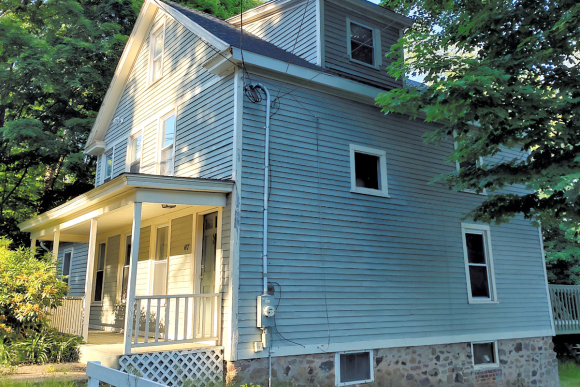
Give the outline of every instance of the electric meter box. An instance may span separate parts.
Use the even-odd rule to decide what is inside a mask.
[[[257,328],[265,328],[274,327],[274,320],[276,311],[275,306],[275,297],[271,295],[262,295],[257,297]]]

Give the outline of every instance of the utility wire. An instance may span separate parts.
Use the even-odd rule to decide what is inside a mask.
[[[305,348],[305,346],[301,344],[286,338],[280,333],[277,327],[276,317],[277,313],[274,316],[274,321],[275,329],[279,336],[283,339],[289,342],[302,347]],[[276,312],[277,311],[282,299],[282,288],[280,284],[276,282],[270,282],[268,283],[278,285],[280,293],[280,294],[276,308]]]

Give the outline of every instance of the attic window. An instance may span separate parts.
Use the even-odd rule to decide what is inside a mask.
[[[151,34],[150,43],[151,47],[150,48],[150,65],[151,83],[155,82],[162,77],[163,67],[164,40],[164,25],[161,26]]]
[[[347,18],[347,49],[349,57],[352,61],[371,66],[377,68],[381,61],[380,38],[380,31],[356,22],[354,22]]]

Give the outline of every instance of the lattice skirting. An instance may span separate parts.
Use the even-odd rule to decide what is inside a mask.
[[[192,350],[169,351],[138,354],[124,355],[119,358],[120,371],[132,374],[169,386],[182,386],[186,380],[190,380],[197,387],[209,387],[223,382],[223,347],[212,347]]]

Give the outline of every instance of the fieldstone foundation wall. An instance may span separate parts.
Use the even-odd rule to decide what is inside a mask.
[[[374,351],[374,383],[365,384],[369,386],[402,387],[460,386],[468,387],[558,387],[559,383],[556,357],[550,336],[513,340],[498,340],[499,367],[474,370],[470,343],[379,349]],[[290,383],[296,386],[315,386],[326,387],[335,385],[335,353],[324,353],[320,354],[280,357],[272,357],[272,378],[275,383]],[[263,387],[267,386],[268,370],[268,358],[264,359],[244,360],[228,363],[226,379],[235,383],[252,383]]]

